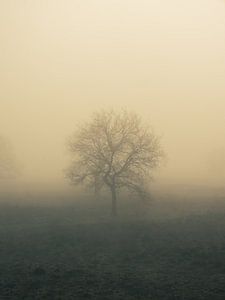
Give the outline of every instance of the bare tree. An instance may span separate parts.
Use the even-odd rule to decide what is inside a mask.
[[[13,153],[12,147],[10,143],[7,139],[0,136],[0,179],[6,179],[14,177],[17,171],[17,169],[15,159]]]
[[[69,140],[68,144],[70,153],[72,154],[73,160],[70,166],[66,171],[66,177],[74,184],[85,183],[98,189],[106,187],[110,190],[112,198],[112,215],[117,215],[117,193],[119,189],[124,188],[137,194],[144,199],[148,198],[148,193],[144,187],[147,179],[151,178],[152,172],[159,164],[163,155],[159,141],[159,139],[149,127],[143,125],[139,115],[125,111],[120,112],[110,111],[102,111],[94,114],[92,119],[78,128],[78,129]]]

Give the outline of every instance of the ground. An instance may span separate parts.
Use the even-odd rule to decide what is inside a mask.
[[[204,299],[225,300],[225,213],[219,211],[174,218],[156,220],[128,218],[118,218],[117,222],[109,218],[101,219],[86,219],[82,222],[79,218],[75,208],[27,207],[3,207],[0,213],[0,300],[27,300],[42,300],[49,299],[54,300],[87,299],[110,300],[149,300]]]

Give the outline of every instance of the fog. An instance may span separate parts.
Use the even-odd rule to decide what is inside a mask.
[[[225,275],[225,33],[225,0],[0,0],[0,299],[21,300],[83,299],[114,300],[178,299],[217,300],[225,299],[224,279]],[[68,139],[81,123],[91,119],[77,139]],[[136,114],[153,127],[154,131],[143,131]],[[93,188],[75,187],[69,183],[84,180]],[[149,168],[155,170],[153,182],[146,182]],[[91,120],[92,113],[104,110],[111,113],[103,113]],[[78,154],[78,162],[71,163],[71,154]]]
[[[104,108],[126,108],[140,114],[144,120],[151,123],[157,134],[162,135],[162,144],[167,155],[166,162],[156,174],[155,184],[162,185],[172,184],[214,186],[224,186],[225,174],[225,130],[224,126],[225,104],[225,2],[218,0],[170,0],[78,1],[66,0],[24,1],[0,0],[0,36],[1,42],[0,63],[1,67],[0,78],[1,82],[0,97],[0,135],[8,138],[14,146],[14,152],[21,167],[21,173],[16,182],[23,187],[35,187],[67,188],[63,175],[63,169],[67,166],[69,158],[65,145],[66,138],[71,134],[80,122],[89,118],[92,112]]]

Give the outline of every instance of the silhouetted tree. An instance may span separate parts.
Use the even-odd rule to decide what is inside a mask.
[[[149,127],[143,125],[140,117],[134,113],[124,111],[120,112],[110,111],[103,111],[95,113],[90,121],[80,126],[74,134],[69,140],[68,144],[70,153],[72,154],[73,160],[70,166],[66,171],[66,177],[74,184],[85,183],[94,187],[96,191],[106,186],[110,191],[112,198],[112,214],[117,216],[117,193],[119,189],[124,188],[135,193],[144,199],[148,198],[148,192],[145,188],[147,179],[151,178],[152,172],[159,164],[163,155],[159,141],[159,139]]]
[[[17,171],[17,165],[16,167],[15,156],[14,158],[12,147],[10,143],[7,139],[0,136],[0,179],[6,179],[14,177]]]

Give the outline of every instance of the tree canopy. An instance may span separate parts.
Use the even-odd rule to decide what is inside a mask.
[[[150,127],[143,124],[142,120],[137,114],[126,111],[114,112],[116,111],[101,111],[94,114],[90,121],[81,125],[69,140],[68,144],[69,150],[73,158],[72,162],[66,172],[66,177],[74,184],[86,183],[87,185],[94,186],[98,183],[98,188],[107,187],[110,189],[112,196],[112,212],[115,216],[117,212],[116,202],[118,189],[125,188],[132,192],[136,193],[143,198],[148,196],[145,186],[146,181],[151,178],[153,169],[159,166],[163,153],[161,148],[159,139]]]

